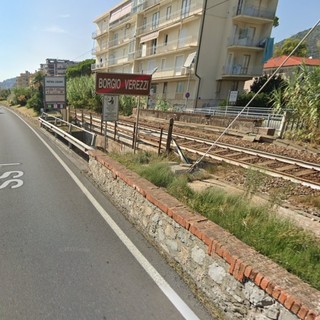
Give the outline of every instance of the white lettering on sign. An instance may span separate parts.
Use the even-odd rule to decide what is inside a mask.
[[[148,81],[146,80],[125,80],[125,86],[126,90],[147,90],[148,88]]]
[[[110,78],[99,78],[98,84],[98,88],[101,89],[118,89],[118,91],[121,87],[121,81],[120,79]]]
[[[0,190],[6,188],[6,187],[10,187],[12,189],[18,188],[22,186],[23,185],[23,181],[20,179],[16,179],[19,178],[25,174],[21,171],[10,171],[3,173],[0,177],[0,183],[1,179],[5,179],[9,178],[11,179],[5,180],[2,184],[1,182],[0,184]]]

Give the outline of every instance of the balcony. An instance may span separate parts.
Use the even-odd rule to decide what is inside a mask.
[[[188,8],[188,10],[184,9],[185,10],[179,10],[172,12],[170,16],[168,17],[164,16],[160,18],[157,24],[151,22],[138,28],[137,29],[137,35],[142,35],[142,34],[157,30],[158,29],[162,29],[166,27],[174,24],[184,19],[186,19],[198,14],[202,14],[203,5],[203,1],[197,0],[195,0]]]
[[[91,64],[91,70],[93,71],[98,70],[104,68],[108,67],[107,66],[106,63],[94,63],[96,64]]]
[[[225,66],[223,67],[222,76],[223,79],[229,78],[230,79],[235,79],[248,80],[256,76],[261,76],[262,72],[262,66],[260,67],[255,67],[247,66],[239,64],[232,64],[234,65]]]
[[[191,36],[187,37],[186,37],[172,41],[170,41],[166,44],[159,45],[155,46],[157,47],[149,46],[144,50],[141,49],[136,51],[135,58],[139,59],[140,58],[144,57],[148,57],[156,55],[165,55],[175,53],[186,50],[186,49],[195,48],[197,47],[198,40],[197,37]]]
[[[94,32],[92,32],[92,39],[95,39],[99,37],[105,33],[108,32],[108,28],[106,27],[102,30],[98,30]]]
[[[271,10],[266,8],[261,8],[253,6],[245,6],[245,5],[240,8],[236,7],[233,8],[233,20],[236,22],[244,22],[258,24],[264,24],[273,22],[273,20],[275,16],[275,10]]]
[[[244,38],[240,39],[239,38],[235,38],[233,39],[229,39],[228,44],[228,49],[232,51],[245,50],[262,51],[264,50],[264,46],[265,46],[264,42],[262,40],[257,42],[252,39],[248,38]]]

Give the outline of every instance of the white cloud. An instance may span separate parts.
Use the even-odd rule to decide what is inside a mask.
[[[58,26],[52,26],[45,29],[46,32],[55,33],[66,33],[66,31],[60,27]]]

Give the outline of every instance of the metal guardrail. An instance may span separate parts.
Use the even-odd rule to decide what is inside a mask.
[[[263,119],[262,127],[271,127],[277,130],[280,130],[285,117],[285,112],[279,113],[275,113],[271,108],[255,107],[247,107],[243,113],[243,107],[239,106],[226,106],[224,107],[217,107],[203,108],[187,109],[183,112],[196,113],[213,116],[232,117],[236,117],[241,111],[242,113],[239,117],[240,118]]]
[[[46,113],[42,113],[42,114],[39,118],[40,125],[51,130],[55,135],[58,135],[68,142],[70,147],[72,145],[74,146],[83,152],[87,154],[91,150],[95,150],[94,146],[96,138],[96,134],[86,130],[71,123],[67,122],[60,118],[51,115]],[[91,136],[90,143],[91,144],[87,144],[78,139],[74,137],[71,133],[73,129],[77,129],[79,132],[83,132],[90,136]],[[68,127],[68,131],[63,130],[58,127],[60,124],[60,126],[64,125]]]

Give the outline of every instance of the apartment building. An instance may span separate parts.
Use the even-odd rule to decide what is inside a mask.
[[[178,109],[215,106],[222,100],[227,99],[231,91],[242,91],[246,80],[262,74],[263,63],[271,56],[273,43],[270,37],[277,6],[279,0],[232,0],[226,1],[214,0],[131,0],[122,2],[95,20],[96,31],[93,35],[96,44],[93,53],[96,58],[96,62],[91,68],[96,72],[141,73],[153,74],[150,101],[154,103],[158,99],[164,99]]]
[[[32,75],[29,71],[25,71],[24,73],[20,73],[20,75],[16,77],[16,87],[27,87],[29,86],[31,81]]]
[[[45,63],[40,65],[40,69],[43,73],[44,74],[48,76],[63,76],[66,74],[66,70],[68,66],[71,66],[76,64],[78,62],[70,61],[71,60],[55,59],[47,58]]]

